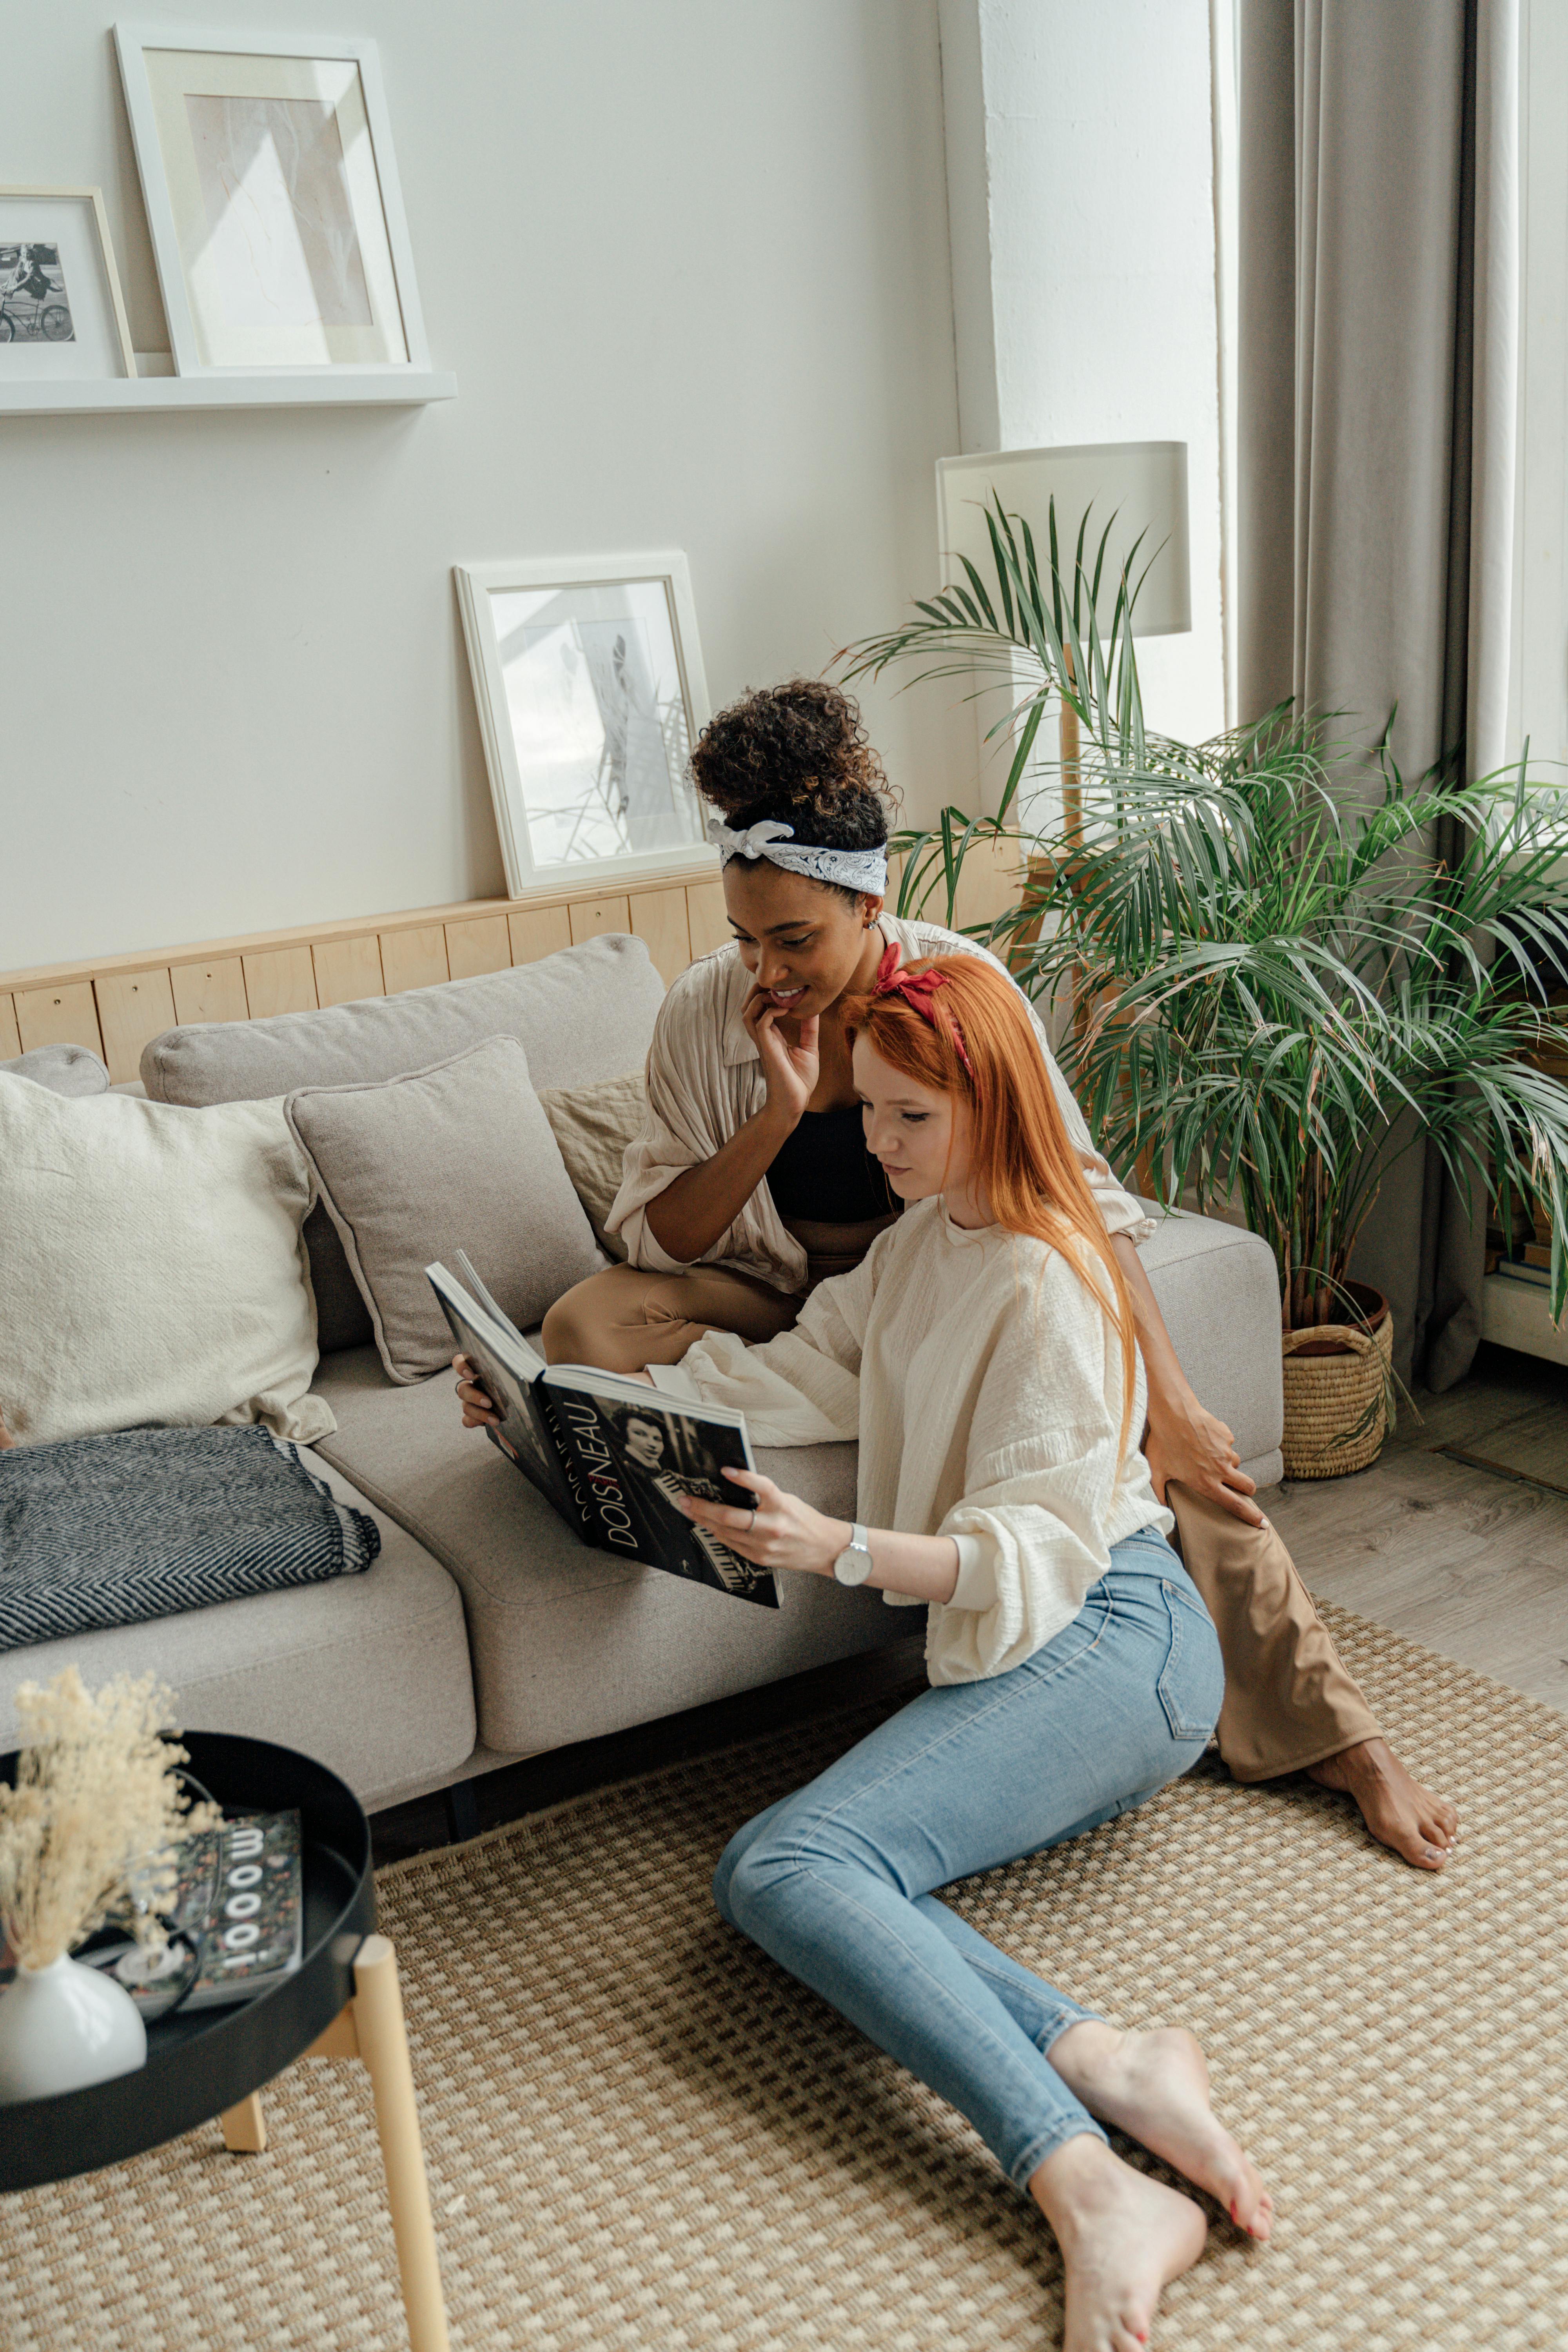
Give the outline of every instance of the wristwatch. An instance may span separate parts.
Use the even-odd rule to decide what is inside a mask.
[[[868,1531],[863,1524],[854,1523],[850,1541],[835,1559],[833,1571],[837,1580],[844,1585],[857,1586],[865,1582],[870,1574],[873,1564],[868,1544]]]

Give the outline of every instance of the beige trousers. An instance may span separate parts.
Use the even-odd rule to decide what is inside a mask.
[[[1382,1735],[1361,1690],[1339,1657],[1284,1544],[1271,1526],[1248,1528],[1218,1505],[1173,1484],[1167,1498],[1177,1520],[1176,1547],[1218,1630],[1226,1675],[1226,1693],[1216,1733],[1221,1756],[1237,1780],[1255,1782],[1306,1768],[1352,1745]],[[730,1268],[700,1267],[669,1276],[621,1265],[591,1277],[559,1300],[543,1320],[544,1350],[552,1362],[582,1362],[625,1373],[678,1361],[692,1343],[714,1328],[760,1344],[794,1325],[803,1301]]]

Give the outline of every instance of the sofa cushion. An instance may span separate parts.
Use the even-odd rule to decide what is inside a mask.
[[[330,1412],[309,1391],[317,1359],[314,1314],[300,1231],[308,1197],[308,1170],[278,1103],[237,1103],[203,1115],[111,1093],[70,1101],[15,1077],[0,1076],[0,1405],[16,1437],[34,1444],[156,1423],[175,1426],[263,1421],[277,1435],[310,1441],[331,1427]]]
[[[620,1188],[626,1148],[642,1130],[647,1111],[644,1071],[639,1069],[576,1087],[542,1089],[539,1096],[574,1187],[584,1209],[600,1246],[617,1260],[624,1261],[627,1253],[620,1234],[609,1234],[605,1224]]]
[[[1262,1238],[1237,1225],[1144,1202],[1142,1205],[1160,1223],[1139,1253],[1184,1370],[1204,1405],[1230,1426],[1243,1469],[1261,1486],[1276,1485],[1282,1476],[1283,1400],[1278,1275],[1272,1253]]]
[[[0,1750],[16,1746],[14,1691],[26,1680],[47,1680],[72,1663],[93,1689],[120,1672],[154,1675],[175,1690],[182,1725],[248,1736],[298,1748],[343,1776],[367,1808],[388,1803],[447,1778],[467,1761],[475,1746],[473,1693],[461,1598],[450,1577],[395,1519],[373,1512],[381,1536],[381,1554],[363,1574],[289,1591],[254,1595],[149,1622],[89,1633],[0,1655]],[[370,1507],[349,1482],[307,1448],[301,1457],[341,1502],[363,1511]]]
[[[501,1307],[521,1327],[535,1323],[562,1294],[604,1264],[530,1078],[527,1055],[514,1037],[496,1036],[419,1072],[386,1080],[296,1091],[284,1108],[371,1313],[378,1353],[392,1380],[422,1380],[450,1361],[451,1334],[424,1272],[433,1259],[452,1263],[465,1248]]]
[[[25,1077],[63,1097],[96,1096],[109,1090],[110,1082],[106,1066],[88,1049],[75,1043],[38,1046],[15,1058],[0,1063],[0,1073]]]
[[[286,1095],[299,1088],[384,1079],[422,1069],[493,1034],[511,1035],[524,1046],[535,1087],[572,1086],[618,1074],[646,1055],[664,987],[641,940],[605,934],[522,966],[458,982],[261,1020],[175,1027],[143,1049],[141,1072],[152,1098],[194,1106]]]
[[[917,1620],[872,1593],[806,1575],[781,1579],[781,1609],[764,1612],[658,1570],[629,1565],[584,1545],[481,1433],[463,1430],[451,1381],[441,1379],[413,1389],[390,1386],[372,1349],[338,1355],[321,1366],[320,1387],[338,1423],[323,1451],[378,1509],[396,1518],[456,1576],[465,1594],[482,1743],[507,1754],[529,1754],[626,1727],[910,1634]],[[853,1516],[855,1447],[841,1444],[785,1451],[759,1449],[759,1467],[819,1507],[841,1517]]]
[[[535,1087],[576,1086],[617,1075],[645,1059],[664,989],[643,942],[628,935],[604,935],[511,970],[379,998],[251,1022],[184,1025],[164,1033],[143,1050],[140,1067],[150,1097],[195,1107],[287,1094],[298,1088],[390,1077],[421,1068],[493,1034],[513,1035],[525,1046]],[[323,1354],[368,1343],[374,1338],[369,1315],[326,1212],[318,1206],[311,1213],[306,1232]]]

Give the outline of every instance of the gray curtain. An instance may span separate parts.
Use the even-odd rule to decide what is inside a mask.
[[[1518,276],[1518,0],[1241,0],[1238,502],[1239,690],[1244,719],[1292,695],[1304,709],[1339,712],[1373,739],[1397,703],[1392,749],[1407,780],[1449,758],[1455,774],[1479,775],[1503,763],[1507,710],[1511,585]],[[1396,1368],[1443,1389],[1464,1374],[1479,1338],[1485,1208],[1469,1217],[1432,1156],[1418,1142],[1394,1166],[1359,1245],[1353,1272],[1388,1294],[1395,1312]]]

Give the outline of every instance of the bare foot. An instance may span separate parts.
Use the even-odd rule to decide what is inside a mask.
[[[1144,2352],[1162,2289],[1198,2260],[1207,2232],[1202,2212],[1192,2200],[1124,2164],[1097,2137],[1085,2132],[1064,2142],[1038,2168],[1027,2184],[1058,2239],[1064,2259],[1066,2313],[1062,2352]]]
[[[1261,2241],[1269,2237],[1273,2214],[1272,2200],[1257,2168],[1212,2112],[1207,2061],[1196,2038],[1184,2028],[1126,2032],[1094,2019],[1070,2026],[1052,2045],[1047,2056],[1055,2070],[1093,2116],[1139,2141],[1212,2196],[1248,2234]]]
[[[1352,1796],[1371,1834],[1413,1865],[1435,1871],[1443,1868],[1453,1853],[1458,1821],[1457,1808],[1418,1784],[1382,1738],[1357,1743],[1310,1768],[1308,1776],[1325,1787]]]

